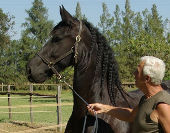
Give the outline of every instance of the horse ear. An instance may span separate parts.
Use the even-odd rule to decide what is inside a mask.
[[[63,22],[64,21],[65,21],[69,23],[74,21],[74,19],[71,14],[67,11],[66,10],[62,4],[62,7],[60,7],[60,14]]]

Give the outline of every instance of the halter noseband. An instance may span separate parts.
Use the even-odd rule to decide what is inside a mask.
[[[79,35],[81,35],[82,27],[82,21],[80,21],[80,25],[78,34],[75,39],[76,39],[76,40],[72,48],[70,49],[72,50],[70,50],[66,53],[55,60],[54,62],[50,61],[43,56],[38,53],[37,54],[46,65],[48,65],[49,69],[51,69],[55,75],[56,75],[58,79],[61,79],[62,77],[60,73],[58,72],[54,66],[55,64],[63,59],[69,55],[74,52],[75,63],[77,63],[78,49],[78,44],[81,40],[81,36]]]

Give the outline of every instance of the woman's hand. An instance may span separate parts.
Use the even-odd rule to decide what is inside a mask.
[[[87,107],[88,110],[91,115],[99,114],[104,113],[108,113],[110,111],[112,107],[109,105],[107,105],[99,103],[92,103],[94,104],[89,104]]]

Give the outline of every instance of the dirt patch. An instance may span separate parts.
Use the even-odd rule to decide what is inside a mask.
[[[40,124],[34,124],[21,122],[13,121],[14,122],[6,123],[0,123],[0,133],[59,133],[63,133],[64,131],[65,124],[61,125],[64,127],[62,127],[62,131],[60,132],[59,127],[58,125],[54,125]]]

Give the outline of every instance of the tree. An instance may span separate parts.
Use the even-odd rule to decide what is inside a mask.
[[[131,10],[129,0],[126,0],[125,7],[125,12],[122,12],[123,16],[122,30],[123,36],[122,40],[123,40],[125,44],[133,35],[133,31],[134,31],[133,27],[133,23],[132,23],[134,16],[134,12]]]
[[[166,39],[166,41],[169,45],[170,43],[170,20],[166,19],[164,25],[165,31],[164,35],[165,33]]]
[[[10,75],[11,77],[12,67],[11,69],[12,60],[9,58],[12,56],[9,56],[10,52],[11,44],[11,35],[10,37],[9,31],[12,31],[13,25],[16,23],[13,20],[14,17],[9,15],[10,14],[5,14],[1,8],[0,10],[0,82],[6,83],[11,80]]]
[[[138,12],[139,13],[134,13],[134,12],[130,10],[130,6],[128,0],[126,2],[125,11],[122,15],[123,19],[123,23],[121,26],[121,31],[122,37],[120,43],[114,47],[114,48],[116,55],[117,60],[119,64],[120,72],[120,76],[122,80],[127,81],[134,81],[133,74],[134,71],[138,61],[139,61],[140,57],[148,55],[157,57],[165,61],[166,65],[166,69],[165,79],[170,79],[170,64],[169,60],[170,56],[170,46],[165,36],[164,35],[165,29],[163,25],[164,23],[161,16],[160,17],[157,11],[156,6],[157,5],[153,5],[153,6],[150,13],[147,9],[142,12],[143,16]]]
[[[47,15],[48,10],[44,7],[42,0],[34,0],[32,7],[28,10],[26,10],[28,17],[26,18],[26,22],[21,25],[26,28],[22,32],[22,34],[20,46],[20,57],[22,58],[18,59],[21,61],[18,66],[21,73],[24,74],[25,74],[25,68],[26,64],[30,58],[34,55],[35,55],[35,51],[36,53],[48,39],[50,31],[51,31],[53,26],[53,22],[48,20],[48,13]]]
[[[2,12],[4,11],[0,8],[0,46],[1,48],[5,46],[5,45],[10,43],[10,38],[9,31],[12,30],[13,26],[15,23],[15,22],[11,20],[15,17],[8,15],[10,14],[6,14]]]
[[[78,20],[87,20],[87,17],[86,19],[85,15],[82,14],[81,11],[80,3],[78,1],[77,3],[75,13],[74,17],[75,16]]]
[[[150,28],[150,35],[151,33],[153,37],[158,37],[162,39],[164,38],[163,32],[164,34],[164,28],[162,18],[163,17],[159,16],[156,5],[154,4],[151,9],[152,13],[150,18],[148,18],[149,20],[148,19],[149,23],[148,21]]]
[[[112,44],[112,40],[113,42],[112,37],[113,39],[113,34],[112,30],[114,19],[109,12],[106,4],[104,3],[102,3],[102,7],[103,11],[102,15],[100,17],[100,23],[99,21],[98,25],[101,30],[101,31],[104,35],[110,44],[111,46]]]
[[[114,12],[114,19],[115,17],[114,21],[113,32],[114,43],[113,41],[114,46],[118,44],[121,44],[121,39],[122,41],[121,37],[122,39],[121,27],[122,23],[121,22],[120,9],[118,5],[116,5],[116,10]]]
[[[21,39],[25,39],[24,37],[32,39],[34,39],[35,42],[39,44],[33,44],[34,47],[31,48],[39,49],[42,45],[44,43],[47,41],[48,37],[49,34],[52,29],[53,25],[53,22],[48,20],[48,13],[47,15],[48,10],[43,6],[42,0],[34,0],[32,8],[31,7],[28,11],[27,9],[26,11],[29,17],[27,18],[25,23],[23,23],[23,26],[26,28],[24,32],[23,30],[23,38]]]
[[[125,11],[122,11],[122,16],[119,15],[119,11],[120,12],[118,7],[116,7],[115,15],[117,23],[115,24],[115,28],[117,28],[116,32],[118,33],[118,34],[115,47],[112,47],[115,49],[116,57],[117,60],[119,64],[120,76],[121,79],[126,81],[130,81],[133,80],[132,73],[132,72],[134,69],[134,63],[135,63],[133,59],[134,57],[129,49],[130,44],[131,45],[130,41],[134,36],[134,31],[133,22],[135,14],[131,9],[130,6],[129,0],[126,0],[125,7]],[[121,17],[123,18],[119,18],[119,16]],[[117,30],[119,29],[120,31]]]

